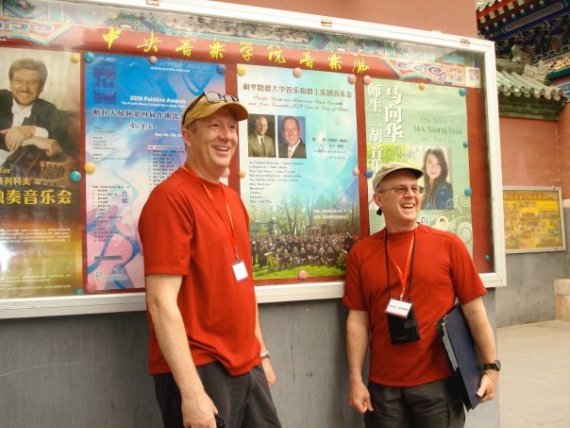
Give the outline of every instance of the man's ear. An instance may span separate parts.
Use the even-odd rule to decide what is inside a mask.
[[[374,192],[373,197],[373,199],[376,204],[379,208],[382,208],[381,200],[381,196],[380,193],[376,192]]]
[[[192,132],[187,128],[182,128],[181,132],[182,134],[183,140],[185,145],[189,147],[191,146],[192,136]]]

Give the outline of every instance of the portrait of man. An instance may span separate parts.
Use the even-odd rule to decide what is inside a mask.
[[[48,157],[52,157],[66,151],[70,142],[66,127],[67,121],[55,105],[39,97],[45,86],[48,74],[45,64],[41,61],[30,58],[21,58],[12,62],[8,72],[9,82],[9,89],[0,89],[0,149],[12,153],[16,152],[20,147],[33,146]]]
[[[299,119],[293,116],[285,116],[281,122],[282,130],[282,140],[279,145],[279,158],[306,158],[306,146],[301,137],[301,127],[299,121]]]
[[[275,152],[274,139],[272,138],[274,126],[274,120],[272,116],[270,121],[266,115],[251,115],[250,124],[250,128],[253,127],[253,132],[250,132],[248,138],[248,157],[275,157]]]

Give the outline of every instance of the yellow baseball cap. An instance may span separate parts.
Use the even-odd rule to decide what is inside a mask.
[[[240,105],[238,98],[232,95],[221,94],[214,92],[205,92],[195,99],[186,109],[182,117],[182,127],[186,127],[196,120],[199,119],[205,118],[213,114],[221,108],[227,108],[231,110],[236,120],[241,121],[248,118],[248,111],[241,103]]]

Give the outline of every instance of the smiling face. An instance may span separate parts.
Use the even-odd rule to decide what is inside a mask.
[[[268,127],[268,122],[266,118],[264,117],[260,117],[256,120],[255,124],[255,128],[257,135],[262,136],[266,134]]]
[[[291,147],[295,146],[299,140],[300,131],[299,127],[297,123],[294,119],[285,119],[283,122],[283,133],[287,142],[287,144]]]
[[[425,170],[428,177],[431,182],[432,182],[440,176],[442,172],[442,167],[437,157],[433,154],[428,154],[426,158],[425,165]]]
[[[381,192],[376,191],[374,194],[374,200],[378,206],[382,209],[388,231],[392,233],[412,230],[416,225],[416,220],[420,209],[421,197],[421,193],[414,193],[409,189],[403,196],[392,190],[388,190]],[[405,170],[400,170],[389,175],[380,183],[378,190],[390,189],[397,186],[405,186],[409,187],[417,185],[417,178],[412,172]]]
[[[210,182],[217,183],[229,166],[238,144],[238,136],[237,132],[238,124],[231,111],[227,108],[221,108],[211,115],[205,118],[195,120],[189,127],[182,130],[183,136],[187,149],[188,159],[187,163],[199,176]]]
[[[40,73],[38,71],[26,69],[15,70],[10,81],[10,88],[14,98],[18,104],[25,106],[31,105],[39,96],[42,89]]]

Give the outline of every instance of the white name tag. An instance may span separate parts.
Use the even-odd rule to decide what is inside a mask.
[[[407,318],[412,306],[412,303],[394,299],[390,299],[385,311],[386,313],[403,318]]]
[[[238,282],[248,278],[248,273],[244,262],[243,261],[239,261],[232,265],[235,277]]]

